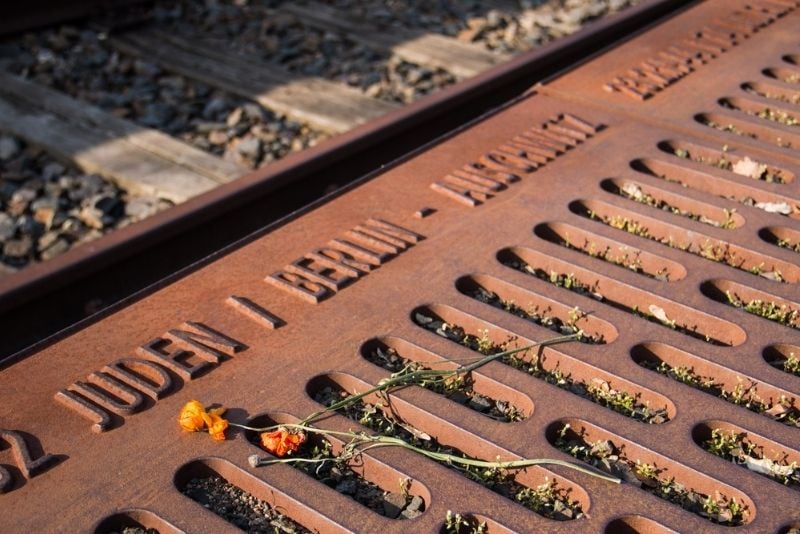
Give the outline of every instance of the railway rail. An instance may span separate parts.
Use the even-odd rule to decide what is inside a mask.
[[[196,532],[277,527],[293,531],[565,531],[692,531],[795,532],[800,526],[796,503],[800,479],[798,371],[800,198],[797,128],[800,3],[792,0],[646,2],[571,37],[515,59],[120,231],[27,271],[6,290],[3,321],[15,330],[0,377],[2,440],[13,451],[0,474],[10,530],[70,528],[108,532],[125,528]],[[413,386],[375,396],[313,422],[316,428],[362,440],[360,431],[384,433],[439,455],[493,462],[545,457],[591,465],[622,480],[620,485],[557,465],[475,472],[387,446],[315,471],[248,460],[254,453],[269,461],[269,439],[231,426],[222,441],[180,430],[174,419],[189,399],[226,405],[229,422],[250,427],[291,424],[350,393],[364,391],[410,365],[439,369],[570,332],[578,340],[493,361],[447,389]],[[33,316],[79,318],[92,294],[112,300],[139,291],[55,336]],[[327,433],[297,451],[305,459],[340,453],[346,443]],[[333,183],[350,185],[293,212]],[[75,487],[85,488],[80,505],[73,507]],[[36,514],[46,505],[58,515]]]

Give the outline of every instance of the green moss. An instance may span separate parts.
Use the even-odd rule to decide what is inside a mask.
[[[497,360],[503,363],[539,379],[576,394],[634,419],[650,424],[659,424],[668,420],[666,408],[653,408],[639,400],[639,395],[615,389],[607,381],[597,378],[589,382],[575,379],[565,374],[557,367],[553,369],[545,369],[539,365],[538,355],[535,359],[526,359],[526,353],[517,353]],[[477,335],[467,332],[460,326],[447,323],[440,324],[435,320],[420,325],[436,332],[442,331],[447,338],[484,355],[497,354],[513,347],[516,340],[511,338],[504,343],[494,343],[486,331],[482,331]]]
[[[758,396],[756,383],[745,384],[744,380],[740,379],[732,389],[719,383],[712,377],[699,375],[693,368],[678,366],[672,366],[663,361],[657,362],[645,360],[640,365],[724,400],[775,420],[791,427],[800,427],[800,409],[796,406],[794,400],[783,396],[775,401],[767,401]]]
[[[701,444],[708,452],[742,466],[785,485],[800,489],[800,468],[796,462],[788,462],[785,454],[772,459],[765,457],[763,449],[748,440],[746,433],[737,433],[733,431],[725,431],[721,429],[713,429],[710,438]]]
[[[624,446],[619,446],[610,440],[587,441],[582,433],[574,432],[568,424],[562,427],[553,445],[560,450],[601,470],[622,478],[624,482],[634,485],[645,491],[716,523],[728,526],[742,525],[750,513],[745,505],[718,492],[713,497],[696,491],[683,485],[672,477],[666,476],[663,469],[654,464],[642,462],[627,455]]]
[[[794,309],[784,304],[778,304],[772,301],[766,301],[759,299],[748,300],[740,298],[737,294],[726,291],[726,295],[729,305],[742,309],[747,312],[791,328],[800,329],[800,310]]]
[[[489,469],[469,466],[459,466],[452,463],[441,462],[445,466],[455,470],[467,478],[499,494],[521,503],[531,510],[550,519],[563,520],[577,519],[584,515],[580,503],[570,499],[568,490],[550,481],[535,488],[530,488],[515,481],[516,473],[509,470],[494,468]],[[380,434],[400,439],[416,447],[435,452],[468,458],[470,457],[454,447],[441,444],[434,438],[414,428],[402,420],[387,406],[380,406],[358,401],[345,408],[340,409],[339,413]],[[348,396],[345,391],[328,391],[317,396],[317,401],[329,406],[335,402]]]
[[[598,221],[606,225],[665,245],[669,247],[684,251],[710,260],[728,265],[734,268],[780,282],[786,282],[778,269],[766,270],[761,265],[748,268],[743,267],[745,260],[739,259],[735,250],[731,250],[731,244],[707,240],[699,245],[693,242],[681,243],[676,242],[670,237],[659,237],[650,233],[649,229],[637,220],[622,216],[615,215],[611,216],[601,215],[590,210],[585,214],[588,218]]]

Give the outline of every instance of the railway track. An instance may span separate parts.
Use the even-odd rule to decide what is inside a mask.
[[[550,4],[522,13],[518,6],[505,13],[476,4],[470,13],[455,6],[443,12],[464,28],[454,38],[409,27],[387,10],[381,23],[367,19],[381,3],[363,3],[366,11],[359,19],[348,9],[310,3],[201,4],[186,2],[143,7],[139,4],[119,13],[107,14],[95,22],[40,31],[8,42],[3,77],[3,122],[15,133],[55,154],[74,161],[87,171],[99,173],[132,190],[143,189],[178,203],[235,179],[247,170],[384,115],[430,91],[477,74],[510,58],[508,51],[490,50],[479,41],[480,33],[492,31],[486,14],[512,20],[511,32],[503,42],[507,48],[525,49],[578,28],[584,19],[599,16],[612,9],[601,2],[554,10]],[[119,156],[128,153],[131,161],[144,162],[135,166]],[[549,17],[551,28],[537,26]],[[522,27],[513,16],[528,20]]]
[[[187,2],[157,7],[130,1],[128,7],[114,13],[5,39],[0,60],[0,116],[8,152],[4,155],[4,204],[16,206],[4,223],[0,308],[15,317],[20,305],[29,310],[47,308],[38,297],[63,292],[58,311],[36,324],[26,324],[4,352],[11,353],[207,254],[222,243],[277,218],[475,116],[561,66],[560,62],[590,51],[583,43],[599,42],[658,13],[661,7],[649,8],[540,56],[514,63],[510,55],[571,33],[586,19],[625,6],[623,2],[544,6],[524,11],[508,3],[474,4],[466,11],[451,7],[447,21],[434,11],[415,24],[399,3],[393,12],[380,11],[382,3],[340,3],[322,9],[312,4],[218,4],[218,12]],[[177,211],[160,223],[129,229],[131,240],[124,235],[83,250],[76,246],[229,183],[252,169],[346,132],[358,132],[317,154],[352,153],[351,139],[365,139],[364,151],[370,144],[368,131],[375,131],[387,149],[354,156],[338,168],[335,176],[313,177],[312,181],[273,179],[286,173],[279,167],[238,183],[272,190],[278,182],[292,200],[274,200],[269,216],[259,215],[249,223],[227,224],[209,235],[226,234],[212,246],[210,240],[165,255],[165,267],[143,269],[122,259],[137,248],[119,244],[136,242],[139,235],[152,235],[186,218]],[[436,128],[420,128],[403,143],[389,131],[401,132],[430,109],[443,110],[471,101],[471,108],[455,111]],[[461,78],[474,77],[475,83],[402,112],[404,106]],[[79,283],[104,266],[110,260],[127,283]],[[494,65],[507,65],[498,78],[522,76],[526,65],[536,65],[536,70],[514,85],[475,76]],[[267,62],[274,48],[296,50]],[[354,20],[365,29],[356,37],[348,37]],[[317,45],[298,49],[298,39],[305,36]],[[433,34],[429,26],[444,27],[451,35]],[[43,266],[37,260],[57,258],[60,263]],[[490,86],[498,92],[481,101]],[[89,2],[73,13],[82,15]],[[55,161],[39,161],[48,153]],[[285,188],[291,180],[302,186]],[[344,15],[355,8],[355,19]],[[114,257],[102,260],[108,249]]]
[[[103,238],[82,258],[64,255],[11,290],[4,324],[37,343],[7,357],[0,371],[0,442],[0,486],[6,530],[215,532],[233,529],[338,532],[675,532],[797,532],[800,477],[798,366],[800,317],[798,103],[800,2],[793,0],[646,3],[585,32],[509,61],[419,101]],[[123,295],[155,279],[155,283],[50,338],[31,318],[57,316],[92,292]],[[290,211],[336,182],[348,184],[296,211]]]
[[[106,14],[101,22],[46,30],[9,42],[8,74],[3,75],[4,120],[16,133],[58,155],[77,161],[85,169],[98,172],[132,189],[143,188],[177,202],[196,196],[257,166],[384,115],[428,92],[481,72],[510,58],[510,54],[462,39],[406,27],[396,17],[380,23],[352,16],[352,10],[311,3],[214,4],[210,7],[188,2],[144,9],[138,4],[130,13]],[[507,46],[531,47],[551,37],[534,23],[549,15],[556,35],[577,29],[583,19],[598,16],[611,9],[602,3],[587,4],[594,7],[554,10],[547,5],[528,12],[528,27],[537,29],[537,36],[514,36],[525,31],[517,24]],[[475,28],[471,40],[490,22],[477,16],[490,10],[483,6],[467,20]],[[131,159],[150,163],[137,166],[120,163],[120,152],[132,153]],[[469,14],[453,7],[451,17]],[[403,78],[400,88],[392,86],[393,78]],[[172,180],[161,179],[166,174],[177,176]]]

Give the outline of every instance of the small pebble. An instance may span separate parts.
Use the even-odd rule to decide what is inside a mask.
[[[0,139],[0,160],[5,161],[9,160],[14,157],[18,154],[20,150],[20,146],[18,141],[12,137],[6,136],[2,136]]]

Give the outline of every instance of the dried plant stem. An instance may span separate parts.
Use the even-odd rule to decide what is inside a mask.
[[[580,337],[578,333],[553,338],[521,347],[486,356],[466,366],[462,366],[452,370],[421,370],[410,372],[403,370],[394,374],[389,378],[382,380],[374,387],[365,391],[351,395],[322,410],[313,413],[302,420],[300,424],[308,424],[323,415],[347,407],[369,395],[382,391],[387,391],[392,388],[415,384],[434,379],[443,380],[455,376],[468,373],[494,360],[529,350],[536,347],[542,347],[576,340]]]
[[[368,435],[363,433],[343,432],[320,429],[302,424],[283,424],[282,428],[300,430],[317,434],[351,438],[351,440],[345,447],[345,458],[359,454],[371,449],[390,446],[395,446],[407,449],[440,462],[468,467],[476,467],[488,469],[518,469],[538,465],[559,465],[614,483],[621,483],[620,479],[593,468],[562,460],[545,458],[525,459],[502,461],[487,461],[423,449],[410,444],[398,438],[388,436]],[[308,463],[332,461],[328,458],[320,459],[286,458],[262,458],[257,455],[252,455],[248,459],[251,466],[255,467],[280,463],[287,463],[304,462]]]
[[[233,423],[229,426],[256,432],[269,432],[280,428],[343,438],[349,440],[338,460],[348,459],[369,449],[390,446],[402,447],[437,461],[466,468],[475,467],[490,469],[517,469],[538,465],[560,465],[611,482],[620,483],[620,479],[592,468],[566,461],[555,459],[541,458],[504,461],[487,461],[423,449],[410,444],[396,437],[375,435],[369,435],[362,432],[346,432],[320,429],[310,426],[312,422],[324,415],[350,406],[368,396],[375,393],[388,391],[395,388],[434,381],[443,381],[459,375],[464,375],[495,360],[538,347],[578,340],[582,333],[578,333],[557,337],[482,357],[452,370],[433,370],[427,369],[411,371],[406,368],[381,381],[375,386],[363,392],[353,394],[323,409],[309,415],[297,424],[280,424],[259,428]],[[251,455],[248,460],[252,467],[281,463],[321,463],[332,459],[282,458],[262,458],[257,455]]]

